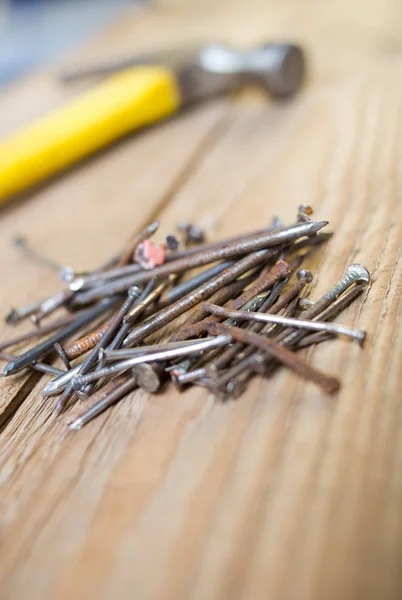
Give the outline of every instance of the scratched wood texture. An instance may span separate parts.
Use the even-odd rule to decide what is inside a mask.
[[[282,370],[269,380],[256,379],[239,401],[221,404],[196,387],[180,395],[171,389],[156,397],[135,393],[77,434],[67,431],[64,419],[51,417],[52,402],[39,397],[46,377],[25,374],[0,382],[1,445],[1,598],[26,600],[135,598],[139,600],[393,599],[402,598],[402,401],[401,372],[402,354],[400,245],[402,237],[402,24],[402,5],[381,0],[343,1],[200,0],[157,3],[128,13],[101,36],[62,60],[66,64],[179,42],[225,38],[236,43],[251,43],[266,38],[292,38],[305,44],[311,56],[310,79],[302,95],[284,106],[273,106],[257,95],[213,101],[146,133],[132,137],[0,213],[0,311],[58,290],[56,275],[23,259],[11,246],[12,235],[25,233],[36,247],[62,263],[85,267],[101,261],[121,245],[133,230],[159,215],[166,234],[181,217],[204,223],[213,238],[260,226],[277,213],[290,223],[300,202],[314,204],[317,218],[328,218],[336,235],[315,261],[316,279],[310,294],[314,299],[340,277],[348,262],[362,262],[372,271],[373,281],[369,294],[342,315],[342,321],[368,330],[366,349],[341,341],[323,345],[309,354],[312,363],[342,377],[343,388],[336,398],[329,399],[313,386]],[[60,87],[49,68],[3,90],[0,97],[1,135],[30,120],[78,91]],[[1,340],[13,332],[1,325]]]

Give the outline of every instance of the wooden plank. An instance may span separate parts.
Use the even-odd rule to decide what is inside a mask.
[[[66,431],[65,420],[51,417],[52,402],[40,399],[41,382],[18,398],[25,377],[2,383],[0,397],[4,407],[21,404],[3,432],[0,453],[2,492],[2,590],[6,598],[140,598],[277,599],[400,598],[402,588],[399,568],[402,552],[402,461],[399,366],[402,351],[400,242],[402,238],[401,153],[400,8],[372,0],[367,4],[268,2],[218,2],[168,2],[123,20],[82,53],[90,58],[129,48],[133,38],[145,47],[175,40],[179,29],[187,39],[209,35],[247,42],[269,35],[297,36],[313,50],[312,81],[300,98],[281,107],[268,106],[257,96],[210,104],[152,131],[128,140],[36,194],[29,202],[8,207],[0,216],[1,280],[7,282],[0,309],[46,294],[58,285],[53,275],[11,253],[9,240],[15,232],[28,233],[34,245],[63,262],[86,265],[108,256],[135,228],[159,212],[162,222],[161,235],[170,231],[180,217],[202,221],[215,237],[257,227],[277,213],[290,222],[300,202],[313,203],[318,218],[328,218],[336,235],[311,263],[317,276],[310,293],[314,299],[339,278],[348,262],[363,262],[371,271],[374,279],[368,295],[342,315],[342,322],[368,329],[366,349],[339,341],[308,353],[312,363],[343,378],[342,391],[330,401],[318,390],[283,370],[267,381],[255,380],[242,400],[221,405],[196,388],[180,395],[170,389],[154,398],[137,392],[77,434]],[[40,96],[49,88],[49,75],[42,74],[5,93],[1,120],[5,130],[14,100],[21,123],[27,118],[24,98],[42,81]],[[57,90],[52,102],[60,102]]]

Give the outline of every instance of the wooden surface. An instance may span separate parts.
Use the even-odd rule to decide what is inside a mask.
[[[402,24],[402,6],[381,0],[335,1],[202,0],[167,2],[129,13],[99,38],[64,60],[66,64],[189,40],[226,39],[239,43],[286,37],[307,45],[311,59],[310,80],[302,95],[284,106],[272,106],[256,96],[218,100],[121,144],[0,213],[0,311],[58,290],[57,276],[19,256],[10,246],[13,234],[26,233],[34,246],[63,263],[84,266],[96,264],[116,250],[134,229],[159,215],[166,234],[180,218],[190,218],[207,226],[213,238],[260,226],[277,213],[290,223],[300,202],[314,204],[316,218],[329,219],[335,237],[312,264],[317,274],[310,296],[315,298],[336,281],[350,262],[362,262],[372,271],[373,285],[364,299],[342,315],[342,322],[368,329],[366,349],[341,341],[324,345],[310,353],[312,363],[342,377],[343,388],[334,400],[283,370],[270,380],[255,379],[244,398],[222,405],[197,387],[180,395],[173,390],[153,398],[137,392],[78,433],[67,431],[64,419],[51,417],[53,401],[39,397],[45,378],[23,375],[1,381],[1,597],[8,600],[113,599],[275,600],[392,599],[402,598],[402,506],[401,317],[402,265],[398,262],[402,232]],[[6,88],[0,96],[0,128],[3,135],[76,92],[57,85],[50,70]],[[13,333],[2,325],[1,340]]]

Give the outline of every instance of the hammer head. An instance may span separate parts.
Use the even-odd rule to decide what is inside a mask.
[[[260,49],[255,51],[255,61],[257,69],[255,75],[257,82],[261,83],[268,92],[277,98],[290,96],[296,92],[300,87],[303,81],[305,73],[305,59],[302,50],[299,46],[292,44],[281,44],[266,44]]]
[[[251,83],[261,86],[272,95],[279,98],[291,95],[298,90],[304,78],[305,66],[305,58],[302,50],[298,45],[287,43],[268,43],[250,50],[239,50],[226,45],[213,45],[203,48],[199,54],[199,65],[204,71],[212,76],[226,78],[226,83],[230,88],[230,82],[237,87]]]
[[[248,85],[256,85],[261,87],[274,97],[278,99],[290,96],[296,92],[303,82],[305,70],[305,58],[302,50],[298,45],[287,43],[270,43],[247,50],[238,49],[222,44],[209,45],[198,50],[191,61],[183,54],[181,63],[176,69],[181,94],[184,104],[196,102],[211,96],[235,90]]]

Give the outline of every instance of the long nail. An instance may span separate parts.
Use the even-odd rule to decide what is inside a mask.
[[[256,237],[273,231],[281,228],[282,224],[275,220],[271,226],[255,231],[210,243],[206,244],[200,244],[195,247],[181,251],[173,252],[167,255],[165,261],[166,263],[196,255],[207,251],[220,249],[228,245],[247,239],[252,239]],[[76,291],[85,289],[93,283],[98,283],[103,279],[113,279],[138,273],[141,269],[139,265],[129,265],[125,267],[116,268],[100,274],[79,279],[70,283],[70,289]]]
[[[174,273],[178,274],[192,268],[213,262],[230,259],[237,256],[273,247],[299,239],[300,237],[311,236],[325,226],[328,222],[323,222],[300,223],[281,230],[236,243],[217,250],[212,250],[172,262],[164,264],[149,271],[144,271],[122,279],[103,287],[102,291],[96,289],[74,296],[74,305],[80,305],[90,302],[99,297],[99,293],[108,294],[120,293],[132,285],[137,285],[155,277],[165,276]]]
[[[187,348],[192,346],[196,346],[203,340],[198,339],[194,340],[161,343],[147,346],[148,345],[131,348],[125,348],[116,350],[108,349],[106,350],[104,355],[107,362],[114,362],[135,357],[136,356],[144,356],[152,354],[155,352],[164,352],[172,350],[176,350],[182,348]]]
[[[293,370],[301,376],[316,383],[326,392],[332,394],[338,391],[340,385],[338,379],[327,375],[316,369],[307,363],[293,352],[286,348],[277,344],[269,338],[266,338],[252,332],[234,327],[229,327],[219,324],[214,323],[207,326],[208,333],[215,335],[229,335],[234,339],[243,343],[250,344],[258,348],[281,362]]]
[[[201,244],[189,249],[172,252],[166,255],[165,260],[166,263],[179,259],[191,256],[207,250],[218,249],[232,243],[247,239],[251,239],[259,235],[283,228],[282,222],[276,217],[271,226],[263,229],[207,244]],[[105,268],[94,271],[87,275],[74,280],[69,281],[69,288],[75,291],[84,290],[94,284],[98,285],[103,281],[114,279],[140,272],[142,270],[140,265],[132,264],[123,267],[115,268],[109,270]],[[329,238],[332,234],[318,234],[319,239],[317,242],[322,242]],[[117,264],[118,260],[116,259],[106,266],[112,266]]]
[[[211,304],[205,303],[204,308],[213,314],[221,317],[230,318],[237,320],[242,320],[265,323],[271,323],[313,331],[324,331],[336,335],[343,335],[356,341],[361,345],[363,344],[366,336],[365,332],[360,330],[356,330],[340,324],[305,320],[267,314],[262,314],[250,311],[230,310],[223,307],[215,306]]]
[[[192,344],[187,347],[178,348],[173,350],[165,351],[157,351],[152,354],[138,356],[112,365],[98,371],[82,375],[77,375],[73,380],[75,389],[88,385],[87,384],[102,378],[114,375],[130,369],[136,365],[146,362],[159,361],[163,361],[197,352],[201,352],[227,343],[231,339],[227,336],[218,336],[220,337],[204,340],[200,340],[198,344]]]
[[[118,302],[118,297],[112,297],[102,301],[98,304],[85,312],[74,321],[43,342],[14,360],[10,361],[4,368],[2,372],[3,377],[16,373],[32,363],[43,358],[51,352],[54,348],[54,344],[61,342],[69,337],[96,318],[114,306]]]

